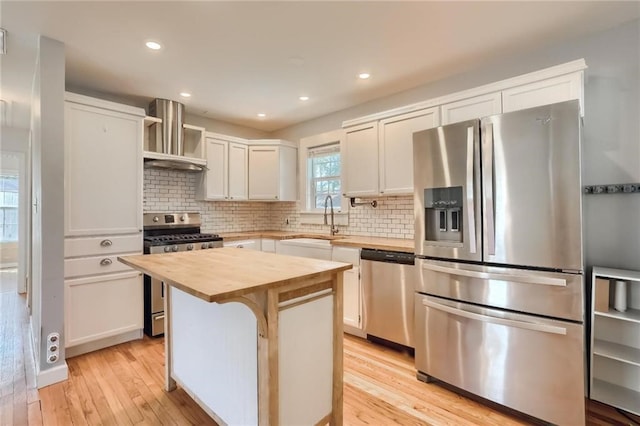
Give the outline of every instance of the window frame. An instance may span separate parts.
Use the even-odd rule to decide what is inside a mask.
[[[307,137],[300,139],[299,150],[300,192],[300,211],[301,223],[318,224],[324,224],[324,208],[312,209],[310,202],[310,178],[311,174],[308,169],[310,149],[318,148],[338,143],[339,148],[341,171],[340,178],[341,188],[343,188],[344,176],[344,164],[343,153],[344,131],[341,129]],[[348,225],[348,220],[349,200],[341,195],[341,208],[334,208],[335,223],[338,225]]]

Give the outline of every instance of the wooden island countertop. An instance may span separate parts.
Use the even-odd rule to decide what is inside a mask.
[[[122,262],[183,291],[208,302],[218,302],[252,293],[261,290],[266,290],[315,278],[323,274],[341,272],[352,268],[352,264],[297,257],[228,247],[215,249],[161,254],[124,256],[117,258]]]

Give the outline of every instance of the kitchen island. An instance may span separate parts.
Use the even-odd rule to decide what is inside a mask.
[[[179,385],[220,424],[299,425],[342,424],[342,272],[351,268],[350,264],[279,255],[235,248],[222,248],[211,250],[120,257],[120,261],[165,283],[165,370],[166,390],[171,391]]]

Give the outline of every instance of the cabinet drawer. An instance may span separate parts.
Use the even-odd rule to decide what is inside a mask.
[[[94,256],[128,252],[136,252],[141,253],[143,248],[142,234],[138,233],[133,235],[115,236],[107,236],[83,238],[65,239],[65,257]]]
[[[65,319],[66,347],[73,346],[143,328],[143,298],[142,277],[139,272],[132,273],[110,274],[101,276],[77,279],[65,280]]]
[[[133,269],[117,260],[118,255],[93,256],[70,259],[65,259],[65,278],[120,272],[131,272]],[[125,253],[128,254],[140,254],[138,253]]]

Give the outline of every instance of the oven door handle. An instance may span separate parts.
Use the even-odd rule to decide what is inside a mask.
[[[474,271],[463,269],[452,268],[428,263],[423,263],[421,268],[433,271],[445,273],[453,275],[490,280],[511,281],[530,284],[537,284],[555,286],[566,287],[567,283],[566,279],[533,275],[507,274],[496,273],[488,272]]]
[[[563,327],[549,325],[501,318],[479,314],[448,306],[425,299],[423,299],[422,304],[427,307],[442,311],[450,314],[474,320],[501,325],[518,328],[554,334],[565,335],[567,334],[567,329]]]

